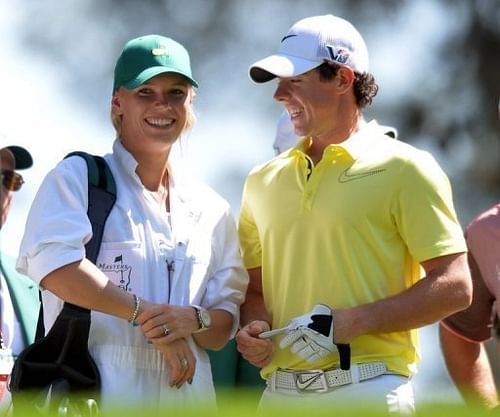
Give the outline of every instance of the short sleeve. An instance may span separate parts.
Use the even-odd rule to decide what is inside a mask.
[[[440,256],[467,251],[462,229],[457,218],[453,203],[451,186],[448,178],[431,155],[426,152],[420,151],[412,158],[407,160],[400,175],[400,187],[395,201],[393,214],[399,230],[411,254],[419,263]]]
[[[252,212],[251,204],[252,200],[250,182],[250,178],[248,178],[244,185],[239,221],[238,231],[240,240],[241,250],[245,267],[249,269],[255,268],[261,266],[262,260],[262,250],[258,230]]]

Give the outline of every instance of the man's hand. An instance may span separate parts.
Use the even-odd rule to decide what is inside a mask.
[[[309,362],[315,362],[319,360],[330,353],[337,351],[336,347],[333,341],[333,321],[330,309],[324,305],[318,304],[308,313],[290,320],[287,326],[289,330],[284,338],[280,342],[280,348],[286,348],[290,347],[291,351],[302,357]]]
[[[268,340],[259,339],[258,335],[264,331],[269,330],[269,324],[264,321],[252,321],[241,329],[236,335],[237,347],[238,350],[246,360],[255,366],[261,368],[270,363],[273,355],[273,349],[272,342]]]
[[[335,344],[334,337],[334,325],[331,308],[321,304],[318,304],[308,313],[290,320],[286,327],[288,329],[285,336],[280,343],[280,348],[284,349],[289,347],[292,352],[300,356],[309,362],[316,362],[331,353],[339,351],[341,366],[342,369],[350,369],[350,346],[345,344]]]

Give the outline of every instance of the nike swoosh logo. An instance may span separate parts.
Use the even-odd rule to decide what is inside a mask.
[[[296,385],[299,390],[304,390],[308,388],[311,385],[319,378],[321,374],[318,373],[313,375],[309,378],[307,380],[303,381],[300,379],[300,376],[297,376],[296,381]]]
[[[385,169],[381,169],[369,171],[358,173],[349,174],[349,172],[348,172],[350,168],[348,168],[342,172],[339,176],[338,179],[339,183],[344,183],[364,178],[378,174],[383,172],[387,170]]]
[[[281,43],[288,38],[295,37],[299,35],[293,34],[290,35],[288,35],[282,38]]]

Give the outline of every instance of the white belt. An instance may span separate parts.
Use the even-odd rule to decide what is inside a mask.
[[[350,370],[342,370],[338,368],[334,369],[326,370],[317,369],[300,371],[286,370],[278,370],[271,376],[268,386],[276,390],[282,389],[303,392],[325,392],[332,388],[348,384],[355,383],[370,379],[388,373],[386,365],[382,362],[373,362],[362,364],[353,364]]]

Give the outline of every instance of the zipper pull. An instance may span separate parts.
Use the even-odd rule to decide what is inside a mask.
[[[172,274],[175,270],[175,261],[173,258],[170,262],[167,258],[166,262],[167,266],[168,290],[168,297],[167,299],[169,305],[170,303],[171,296],[172,280]]]
[[[171,273],[175,271],[175,260],[170,260],[172,261],[166,260],[168,273],[170,280],[170,277]]]

